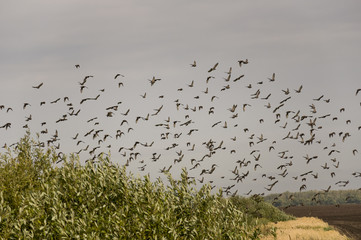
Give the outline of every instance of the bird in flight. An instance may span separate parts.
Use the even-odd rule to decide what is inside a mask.
[[[233,80],[233,82],[235,82],[239,80],[245,76],[243,73],[242,75],[241,75]]]
[[[2,126],[0,126],[0,128],[5,128],[6,130],[11,127],[11,123],[7,123]]]
[[[331,186],[330,186],[326,189],[321,189],[325,192],[329,192],[329,191],[331,188]]]
[[[296,94],[297,93],[301,93],[301,91],[303,87],[302,85],[297,89],[295,89]]]
[[[322,95],[318,98],[312,99],[315,101],[319,101],[325,96],[323,95]]]
[[[270,82],[274,82],[275,80],[275,73],[273,73],[272,78],[268,78]]]
[[[126,77],[123,75],[118,73],[118,74],[115,75],[114,79],[115,79],[120,76],[122,77]]]
[[[216,70],[217,67],[219,63],[216,63],[213,67],[208,70],[208,72],[212,72],[212,71]]]
[[[89,76],[85,76],[83,80],[83,82],[79,82],[79,83],[82,87],[86,82],[88,79],[89,78],[94,76],[91,75],[87,75]]]
[[[238,62],[240,67],[242,67],[242,64],[248,64],[248,59],[244,60],[239,60]]]
[[[151,84],[152,87],[156,82],[156,81],[160,81],[161,79],[154,78],[156,77],[154,75],[153,77],[150,81],[150,78],[149,81]]]
[[[43,82],[41,83],[40,84],[36,86],[32,86],[32,88],[39,89],[40,89],[40,88],[43,84]]]
[[[216,78],[213,76],[208,76],[206,80],[207,85],[208,83],[211,78]]]
[[[28,103],[24,103],[23,105],[23,109],[24,109],[28,106],[32,106]]]

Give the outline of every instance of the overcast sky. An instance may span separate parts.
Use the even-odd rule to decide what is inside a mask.
[[[361,171],[361,107],[361,92],[355,97],[356,90],[361,88],[361,3],[357,1],[266,1],[39,1],[0,1],[0,8],[0,104],[5,106],[0,112],[0,126],[12,122],[11,129],[0,128],[0,146],[10,145],[23,136],[27,125],[33,134],[47,129],[48,133],[40,134],[40,140],[46,143],[58,129],[59,139],[53,144],[66,154],[79,151],[82,162],[103,151],[111,153],[113,161],[120,164],[128,163],[128,169],[135,174],[150,173],[153,178],[160,176],[159,170],[172,165],[170,172],[177,177],[184,166],[198,182],[203,178],[219,188],[237,184],[229,191],[243,195],[251,190],[255,193],[297,191],[305,183],[308,190],[317,189],[353,189],[361,187],[361,178],[351,174]],[[223,143],[210,157],[201,158],[210,152],[203,143],[213,139],[215,147]],[[305,142],[312,136],[308,123],[315,120],[313,144],[305,145],[299,135],[303,133]],[[88,74],[94,77],[88,78],[80,94],[80,84]],[[145,145],[129,150],[137,140]],[[154,77],[161,79],[152,86],[149,80]],[[100,93],[100,98],[79,103],[85,98],[94,98]],[[301,121],[296,122],[298,110],[300,116],[308,116]],[[247,59],[249,64],[239,65],[238,61]],[[251,161],[246,167],[236,161]],[[116,139],[117,129],[125,134]],[[278,180],[271,191],[264,190]],[[307,163],[306,156],[317,156]],[[166,129],[166,121],[170,117],[170,128]],[[92,137],[96,130],[104,130],[96,136]],[[317,178],[310,174],[300,176],[310,170]],[[276,81],[269,81],[274,72]],[[231,67],[230,82],[226,80]],[[218,62],[215,71],[208,72]],[[274,109],[289,97],[279,109]],[[151,158],[160,154],[158,161]],[[234,112],[228,110],[237,104]],[[213,173],[211,164],[217,164]],[[44,83],[39,89],[32,87]],[[118,109],[105,109],[117,105]],[[97,147],[93,155],[88,152]],[[241,178],[248,170],[250,175]],[[117,73],[124,75],[113,79]],[[190,125],[180,125],[190,120]],[[243,111],[243,104],[250,104]],[[196,60],[196,68],[190,65]],[[55,122],[64,116],[66,120]],[[132,159],[137,151],[141,154]],[[152,115],[162,106],[157,115]],[[77,116],[70,115],[80,110]],[[85,136],[94,127],[94,132]],[[31,104],[23,109],[24,103]],[[70,101],[63,101],[66,95]],[[213,106],[215,113],[209,113]],[[301,93],[296,92],[301,85]],[[238,81],[232,81],[243,75]],[[286,154],[279,153],[288,150]]]

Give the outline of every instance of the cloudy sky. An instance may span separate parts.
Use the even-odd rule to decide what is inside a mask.
[[[0,112],[0,127],[11,122],[11,129],[0,128],[0,144],[9,146],[23,136],[27,125],[33,134],[48,130],[39,137],[46,144],[58,129],[59,137],[53,144],[66,154],[80,151],[80,159],[84,161],[103,151],[112,155],[112,160],[120,164],[128,162],[129,168],[135,174],[149,173],[158,178],[160,169],[172,167],[170,172],[176,176],[186,167],[198,183],[204,179],[221,188],[236,184],[230,191],[243,195],[252,189],[254,193],[296,191],[305,183],[308,190],[315,189],[353,189],[361,187],[361,180],[351,173],[361,172],[361,130],[361,93],[355,97],[356,90],[361,88],[361,18],[359,1],[304,1],[296,3],[285,1],[66,1],[38,1],[1,1],[0,6],[0,104],[5,106]],[[202,158],[210,152],[205,143],[211,141],[216,147],[222,144],[210,157]],[[313,144],[306,145],[298,135],[302,135],[305,142],[315,133]],[[94,76],[87,79],[82,94],[80,88],[85,76]],[[149,80],[154,77],[160,79],[152,87]],[[86,98],[94,98],[100,93],[100,98],[79,103]],[[239,65],[238,61],[247,59],[249,64]],[[297,111],[300,116],[307,116],[301,121],[297,122]],[[139,145],[131,149],[136,140],[146,146]],[[264,190],[278,180],[271,191]],[[251,162],[246,166],[240,163],[243,159]],[[116,138],[117,129],[125,134]],[[311,133],[310,120],[316,123]],[[306,157],[318,156],[307,163]],[[96,130],[103,130],[96,136],[92,136]],[[279,109],[274,109],[289,97]],[[70,113],[80,110],[76,117]],[[216,70],[208,72],[217,63]],[[275,81],[269,81],[275,72]],[[230,111],[233,105],[237,105],[235,111]],[[39,89],[32,87],[44,83]],[[117,105],[117,109],[105,109]],[[301,85],[301,93],[296,92]],[[160,112],[152,116],[162,106]],[[191,67],[194,60],[197,66]]]

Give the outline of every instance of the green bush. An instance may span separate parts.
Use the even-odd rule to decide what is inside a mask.
[[[264,223],[281,221],[285,221],[294,219],[293,217],[276,208],[269,203],[265,202],[263,198],[257,195],[255,195],[250,198],[244,198],[239,196],[231,197],[230,200],[236,207],[238,209],[248,215],[253,219],[257,219],[260,223]]]
[[[119,166],[110,162],[109,158],[99,157],[97,163],[80,164],[78,157],[73,155],[63,161],[61,167],[56,167],[55,162],[59,160],[54,148],[44,149],[40,143],[30,139],[30,132],[12,149],[8,149],[8,153],[0,154],[0,235],[2,239],[258,239],[261,233],[255,219],[256,211],[249,215],[244,213],[234,201],[223,198],[221,193],[213,196],[210,185],[205,185],[198,191],[193,188],[194,182],[189,180],[186,170],[182,172],[180,180],[173,179],[169,173],[168,177],[169,184],[165,185],[160,179],[151,183],[149,176],[137,178],[127,173],[125,167]],[[268,210],[259,217],[268,217]]]
[[[18,209],[21,204],[21,200],[24,195],[39,188],[40,179],[43,178],[45,173],[51,173],[52,167],[57,158],[54,150],[50,149],[45,151],[34,141],[30,139],[30,133],[28,132],[13,149],[7,148],[7,153],[0,155],[0,191],[5,202],[13,209]]]

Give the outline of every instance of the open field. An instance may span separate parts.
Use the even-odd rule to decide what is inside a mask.
[[[282,209],[287,213],[293,215],[297,217],[305,217],[303,216],[312,217],[316,217],[321,219],[337,229],[342,233],[353,239],[361,239],[361,204],[347,204],[343,205],[339,205],[337,208],[335,205],[319,206],[300,206],[290,207],[286,209]]]
[[[317,218],[311,217],[301,217],[303,218],[298,218],[294,220],[284,221],[276,223],[272,223],[267,226],[271,227],[271,228],[275,227],[277,235],[277,240],[304,239],[308,239],[329,240],[344,240],[348,239],[347,237],[340,234],[340,233],[323,221]],[[261,240],[269,240],[274,239],[274,236],[269,235]]]

